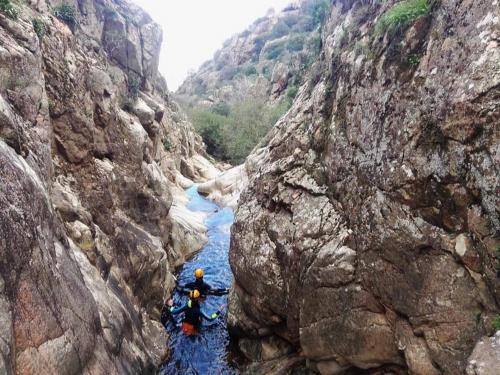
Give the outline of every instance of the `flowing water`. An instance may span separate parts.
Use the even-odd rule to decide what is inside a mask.
[[[227,296],[208,296],[206,301],[202,303],[202,309],[209,314],[216,311],[222,304],[226,305],[226,309],[221,318],[213,322],[204,321],[199,336],[185,336],[178,327],[170,322],[167,327],[170,337],[169,344],[171,351],[171,356],[168,362],[160,369],[160,374],[164,375],[185,374],[197,374],[201,375],[210,374],[238,374],[237,370],[229,362],[229,335],[227,331],[225,319],[227,313]],[[214,288],[229,288],[233,277],[229,264],[228,255],[230,240],[230,228],[234,218],[232,209],[227,208],[223,209],[199,195],[195,186],[186,191],[190,199],[187,207],[193,211],[200,211],[208,213],[205,222],[208,228],[208,241],[202,250],[182,267],[177,276],[179,285],[183,285],[194,280],[193,272],[197,268],[203,268],[205,272],[204,280]],[[176,291],[173,297],[176,306],[186,303],[188,298]],[[181,320],[182,313],[176,319]]]

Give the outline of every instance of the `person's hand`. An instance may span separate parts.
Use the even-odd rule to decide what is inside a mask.
[[[167,302],[167,304],[170,308],[171,307],[174,305],[173,299],[169,299]]]

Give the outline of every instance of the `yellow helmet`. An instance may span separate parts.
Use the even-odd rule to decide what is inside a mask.
[[[199,291],[195,289],[195,290],[189,292],[189,297],[192,299],[196,299],[200,297],[200,293]]]
[[[204,276],[204,272],[203,269],[199,268],[195,270],[194,274],[196,278],[201,278]]]

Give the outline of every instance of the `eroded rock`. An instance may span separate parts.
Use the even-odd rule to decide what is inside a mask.
[[[258,337],[259,330],[285,339],[322,373],[340,373],[365,369],[367,373],[464,374],[474,345],[489,329],[490,318],[499,311],[500,291],[495,250],[498,245],[498,124],[500,120],[498,89],[500,78],[496,64],[500,56],[491,35],[499,34],[499,15],[488,2],[460,3],[446,0],[434,5],[429,15],[412,21],[398,33],[374,36],[377,19],[397,2],[373,3],[333,1],[330,17],[323,26],[322,55],[287,115],[278,122],[266,138],[265,152],[256,150],[262,157],[255,168],[249,168],[249,183],[241,195],[232,232],[230,262],[236,278],[230,305],[230,324],[239,337]]]

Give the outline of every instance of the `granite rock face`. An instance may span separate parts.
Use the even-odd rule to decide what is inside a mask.
[[[241,195],[232,234],[230,261],[236,280],[231,297],[229,321],[235,335],[261,341],[245,352],[252,361],[274,335],[292,345],[299,361],[291,367],[306,366],[323,374],[355,373],[363,368],[368,373],[415,374],[463,374],[474,370],[468,361],[476,343],[486,334],[493,334],[492,319],[500,310],[500,281],[498,277],[499,181],[500,68],[500,8],[488,1],[460,2],[443,0],[432,5],[428,14],[413,20],[393,34],[377,27],[381,15],[391,11],[396,2],[333,1],[331,14],[323,29],[321,59],[315,64],[288,114],[279,121],[268,136],[265,157],[249,177],[249,183]],[[283,357],[284,374],[291,372],[289,353]],[[251,365],[248,372],[258,372],[258,364]],[[272,365],[264,361],[262,369]]]
[[[165,82],[157,70],[162,31],[145,12],[126,0],[85,0],[64,2],[74,10],[74,20],[66,18],[64,22],[53,15],[62,2],[41,0],[13,4],[18,10],[18,18],[12,19],[0,12],[0,333],[0,374],[120,374],[153,373],[166,354],[164,329],[159,322],[159,308],[174,284],[172,271],[188,254],[198,249],[203,241],[203,225],[190,225],[171,212],[171,205],[182,199],[182,187],[193,182],[180,176],[182,168],[199,173],[188,177],[206,180],[217,171],[205,157],[204,146],[169,96]],[[209,176],[203,179],[200,164],[211,167]]]

